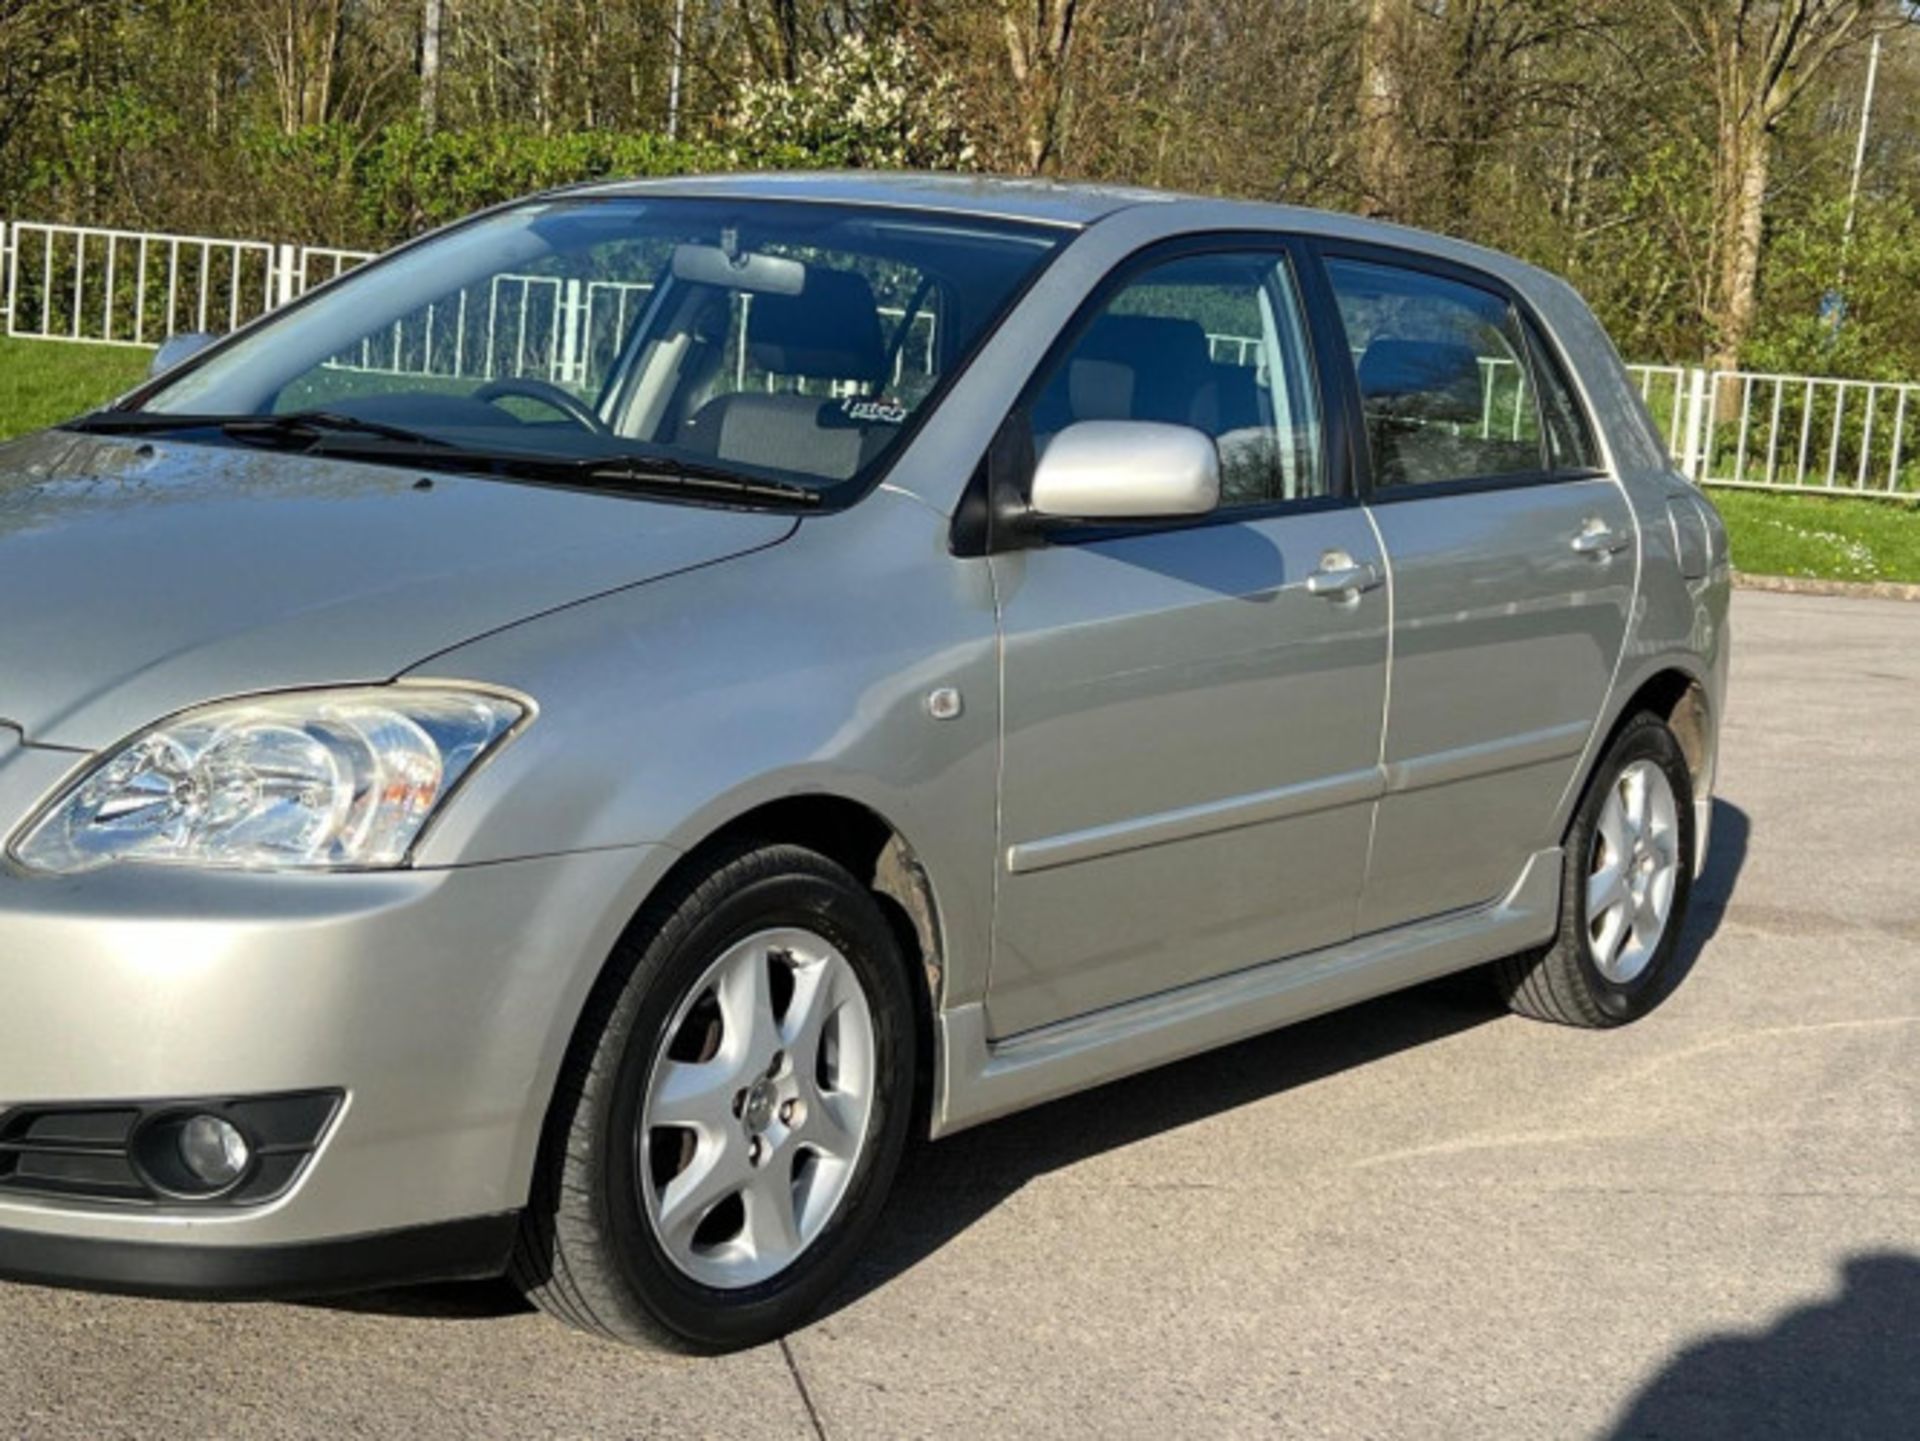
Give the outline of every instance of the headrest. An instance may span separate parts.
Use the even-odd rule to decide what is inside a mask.
[[[755,367],[778,375],[866,382],[878,380],[885,365],[885,345],[872,287],[859,273],[808,266],[804,287],[796,296],[762,292],[752,296],[748,325],[749,361]]]
[[[1357,369],[1363,404],[1369,415],[1419,422],[1479,423],[1483,417],[1483,385],[1478,358],[1469,346],[1455,342],[1418,340],[1384,336],[1370,342]]]
[[[1211,376],[1206,335],[1198,322],[1175,318],[1125,314],[1105,314],[1092,325],[1074,349],[1068,376],[1074,419],[1126,418],[1195,425],[1194,411],[1200,392]]]
[[[1155,368],[1164,372],[1183,370],[1195,375],[1210,359],[1206,334],[1198,321],[1162,316],[1106,313],[1093,323],[1075,350],[1076,358],[1124,363],[1137,369]]]

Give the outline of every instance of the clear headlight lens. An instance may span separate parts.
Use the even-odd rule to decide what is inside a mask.
[[[14,858],[31,869],[70,874],[125,860],[250,869],[381,869],[402,865],[422,828],[464,774],[526,715],[525,705],[494,693],[406,685],[292,693],[208,706],[162,722],[102,756],[35,821],[13,846]]]

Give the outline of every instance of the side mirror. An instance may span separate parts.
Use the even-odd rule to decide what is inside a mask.
[[[184,332],[171,335],[158,347],[151,360],[148,373],[149,377],[156,377],[175,367],[213,343],[218,338],[215,334],[200,332]]]
[[[1087,520],[1152,518],[1203,515],[1218,507],[1220,492],[1220,461],[1215,441],[1201,431],[1185,426],[1143,421],[1085,421],[1068,426],[1053,438],[1036,466],[1029,503],[1032,512],[1041,516]]]

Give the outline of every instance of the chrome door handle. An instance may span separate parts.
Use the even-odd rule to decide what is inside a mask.
[[[1571,541],[1571,548],[1578,553],[1606,557],[1626,548],[1629,543],[1628,537],[1607,527],[1604,523],[1594,520],[1589,522]]]
[[[1350,599],[1381,584],[1380,570],[1370,562],[1356,562],[1342,553],[1331,553],[1322,559],[1320,568],[1306,577],[1305,588],[1311,594],[1335,600]]]

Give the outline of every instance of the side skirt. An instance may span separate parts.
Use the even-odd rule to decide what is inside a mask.
[[[1037,1104],[1518,952],[1550,940],[1557,926],[1563,853],[1556,847],[1534,853],[1511,890],[1498,901],[1172,990],[996,1041],[988,1038],[984,1002],[947,1009],[940,1017],[941,1061],[930,1132],[936,1138]]]

